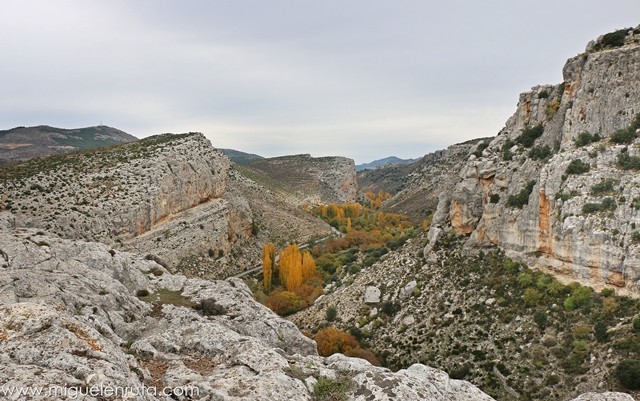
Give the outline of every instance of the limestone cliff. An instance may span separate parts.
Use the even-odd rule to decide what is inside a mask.
[[[511,254],[554,274],[565,281],[578,281],[596,288],[611,287],[622,293],[640,295],[640,260],[638,256],[640,233],[636,228],[640,221],[640,192],[636,166],[630,164],[640,152],[639,142],[632,138],[627,145],[612,137],[618,130],[630,128],[640,110],[640,29],[622,31],[623,41],[611,41],[607,35],[589,44],[585,52],[569,60],[563,69],[564,81],[561,85],[538,86],[520,96],[516,112],[491,142],[471,156],[460,172],[455,189],[450,193],[443,193],[429,235],[432,245],[439,236],[451,228],[459,234],[470,235],[468,245],[498,245]]]
[[[225,200],[229,163],[227,158],[218,151],[200,134],[171,135],[167,134],[124,145],[82,153],[37,159],[1,169],[0,177],[4,189],[0,195],[0,205],[14,212],[17,226],[36,227],[69,238],[104,242],[118,248],[134,250],[150,255],[167,266],[176,269],[196,258],[204,265],[214,266],[221,276],[229,265],[223,261],[235,244],[251,236],[251,213],[246,203]]]

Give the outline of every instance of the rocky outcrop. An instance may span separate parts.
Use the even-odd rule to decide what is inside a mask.
[[[43,393],[27,398],[35,400],[67,399],[64,394],[90,393],[84,399],[97,400],[108,394],[100,391],[130,391],[129,398],[122,396],[117,399],[157,400],[188,399],[311,400],[322,391],[336,391],[352,400],[418,400],[467,401],[492,399],[467,382],[450,379],[444,372],[418,364],[397,372],[373,366],[366,361],[337,354],[327,358],[317,356],[315,343],[300,333],[293,324],[280,318],[254,300],[248,288],[239,280],[209,281],[173,275],[153,261],[97,243],[62,239],[46,235],[34,229],[13,229],[13,216],[0,212],[0,284],[2,299],[0,310],[0,379],[4,385],[1,391],[42,389]]]
[[[619,161],[625,151],[632,158],[638,154],[634,141],[628,146],[614,144],[610,138],[617,130],[629,127],[640,110],[640,94],[637,90],[640,79],[640,29],[628,31],[624,44],[610,45],[603,37],[588,47],[588,51],[569,60],[564,68],[564,84],[539,86],[520,96],[516,112],[507,122],[503,129],[480,154],[472,155],[461,170],[454,191],[442,194],[430,233],[431,247],[439,236],[451,228],[461,235],[470,235],[468,245],[498,245],[514,256],[553,274],[566,282],[577,281],[599,289],[606,287],[614,288],[623,294],[640,295],[640,260],[638,254],[640,235],[636,228],[640,221],[634,199],[639,198],[636,173],[633,169],[624,170]],[[599,135],[593,142],[584,139]]]
[[[229,161],[200,134],[171,135],[167,134],[116,147],[84,153],[37,159],[3,170],[1,179],[5,189],[0,196],[0,204],[15,213],[17,225],[35,227],[55,232],[63,237],[105,242],[118,249],[127,249],[149,254],[165,265],[173,269],[189,263],[195,258],[221,276],[230,265],[220,258],[230,254],[234,244],[251,236],[251,213],[246,202],[230,202],[225,198]]]
[[[276,193],[285,201],[295,206],[352,202],[356,200],[357,184],[354,161],[344,157],[324,157],[314,158],[306,154],[263,159],[237,169],[243,174]]]

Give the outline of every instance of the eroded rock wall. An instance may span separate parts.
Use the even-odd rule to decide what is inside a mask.
[[[17,226],[35,227],[70,238],[105,242],[115,247],[151,254],[172,268],[177,268],[187,260],[195,257],[211,261],[211,266],[230,252],[235,242],[251,236],[251,213],[246,203],[225,200],[229,161],[201,133],[178,135],[161,135],[125,145],[91,152],[33,160],[8,170],[3,177],[4,190],[0,197],[0,204],[15,213]]]
[[[498,245],[514,256],[550,272],[565,281],[578,281],[596,288],[611,287],[622,293],[640,295],[640,260],[638,256],[640,233],[635,229],[640,223],[640,214],[633,200],[640,196],[636,171],[622,169],[617,160],[622,151],[632,156],[640,155],[639,142],[635,141],[628,146],[614,144],[609,138],[617,130],[629,127],[640,110],[640,29],[630,31],[623,46],[596,51],[592,42],[586,52],[569,60],[563,70],[564,84],[539,86],[521,95],[515,113],[479,157],[471,156],[461,171],[454,192],[442,194],[429,236],[431,244],[444,232],[451,229],[462,235],[470,235],[468,245]],[[529,145],[523,139],[523,131],[541,124],[545,131]],[[584,132],[600,135],[601,140],[579,147],[574,141]],[[586,204],[599,204],[608,196],[616,205],[605,210],[585,211]],[[589,171],[578,174],[567,173],[567,168],[576,159],[589,166]],[[592,188],[607,179],[613,180],[613,188],[603,192]],[[529,194],[526,190],[528,183],[533,185]]]

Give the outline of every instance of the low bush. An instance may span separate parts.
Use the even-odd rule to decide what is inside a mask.
[[[541,146],[543,147],[537,146],[533,147],[529,152],[529,157],[533,159],[540,160],[545,159],[551,155],[551,150],[549,146],[547,145]]]
[[[537,138],[543,135],[544,130],[543,126],[540,124],[533,127],[528,126],[523,129],[521,134],[516,138],[516,142],[522,144],[525,148],[529,148],[533,146]]]
[[[580,159],[573,159],[569,164],[566,169],[565,173],[568,175],[577,175],[585,173],[590,171],[590,164],[586,163]]]
[[[613,133],[610,137],[611,142],[618,144],[630,144],[636,139],[637,135],[634,129],[628,128],[620,129]]]
[[[620,362],[617,367],[615,371],[616,376],[623,386],[630,390],[635,390],[640,389],[640,360],[630,359],[625,359]]]
[[[331,306],[326,309],[326,316],[325,316],[327,321],[331,322],[335,320],[337,316],[337,311],[335,307],[334,307]]]
[[[335,379],[324,377],[320,377],[317,381],[314,387],[314,394],[316,399],[320,401],[344,401],[348,400],[348,393],[352,386],[352,381],[347,375],[341,375]]]
[[[591,193],[595,195],[613,191],[614,190],[614,186],[618,184],[619,182],[618,180],[611,178],[606,178],[608,179],[604,179],[598,183],[593,185],[591,188]]]
[[[640,157],[636,156],[630,156],[627,151],[623,151],[618,154],[617,161],[618,167],[624,170],[640,170]]]
[[[586,131],[581,133],[578,136],[574,141],[576,147],[582,147],[601,140],[603,138],[598,134],[592,134]]]
[[[623,46],[626,37],[628,33],[631,28],[627,28],[623,29],[617,30],[616,31],[605,34],[599,42],[595,44],[594,49],[596,51],[608,48],[613,48]]]
[[[522,208],[523,206],[528,204],[530,195],[531,194],[536,183],[535,181],[529,181],[526,187],[519,192],[518,194],[509,196],[507,202],[507,206],[512,207],[518,208]]]

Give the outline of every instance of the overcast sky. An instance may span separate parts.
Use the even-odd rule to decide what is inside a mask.
[[[103,123],[140,137],[166,132],[202,131],[214,145],[269,156],[298,153],[349,156],[359,163],[387,156],[416,157],[470,138],[495,135],[514,111],[519,94],[537,84],[560,83],[565,60],[583,51],[588,41],[614,29],[640,25],[640,0],[434,1],[329,0],[317,1],[289,0],[169,1],[3,0],[0,15],[0,129],[44,124],[71,129]]]

